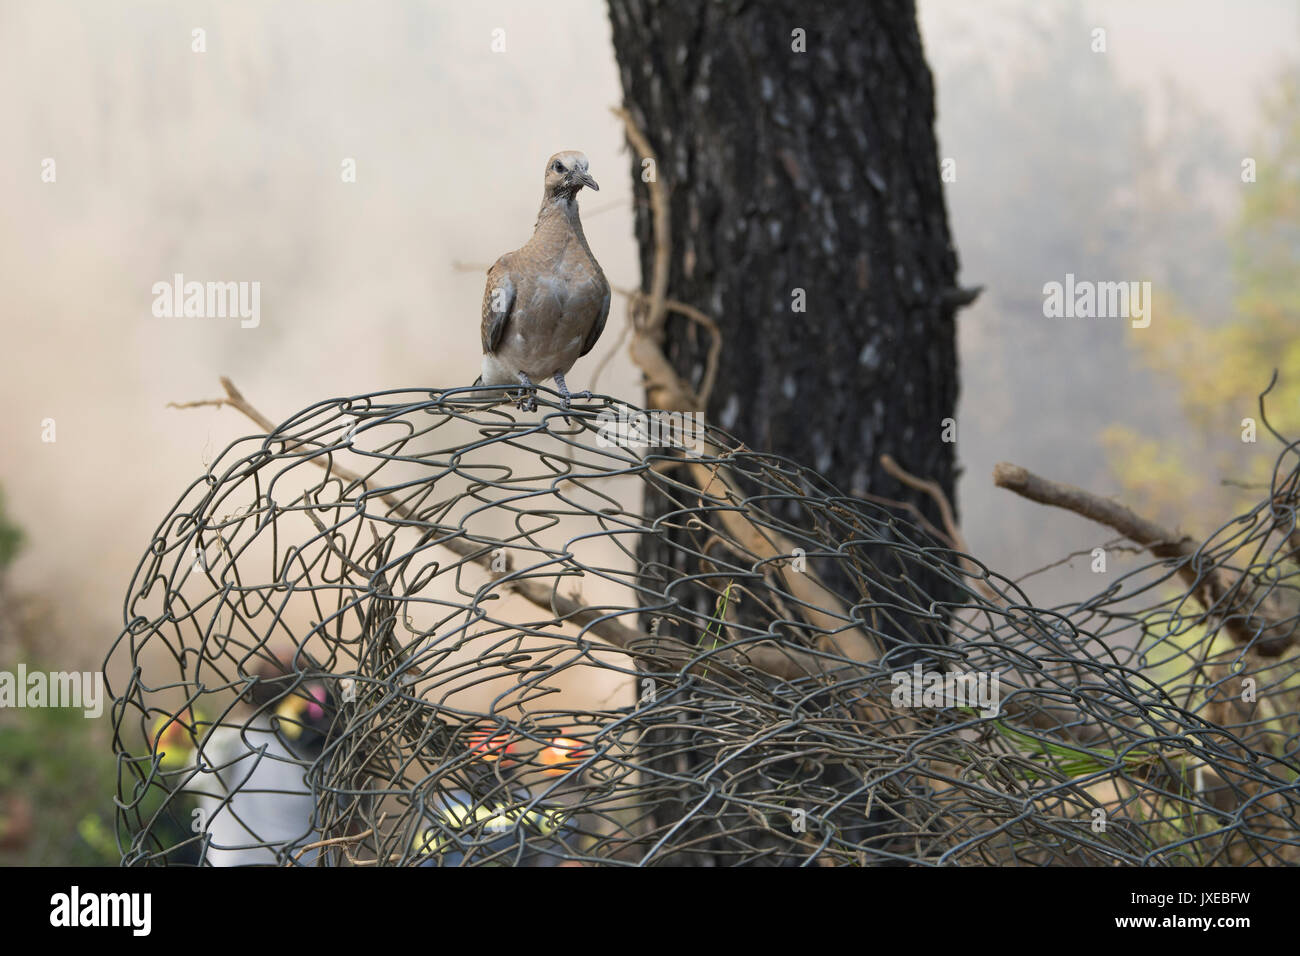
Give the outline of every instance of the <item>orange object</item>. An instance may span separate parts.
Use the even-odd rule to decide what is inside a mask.
[[[159,758],[163,766],[169,768],[188,763],[196,749],[200,723],[203,719],[194,715],[190,708],[186,708],[173,717],[165,714],[157,719],[150,733],[150,747]]]
[[[474,731],[469,736],[468,749],[487,762],[494,762],[515,752],[517,746],[510,740],[510,734],[505,732],[494,733],[490,731]]]
[[[190,739],[195,732],[194,720],[188,707],[173,717],[165,715],[161,717],[155,722],[152,732],[152,745],[155,750],[159,749],[166,745],[183,746],[187,747],[192,746]]]
[[[573,769],[585,756],[586,751],[583,743],[576,739],[562,736],[553,739],[550,745],[539,750],[539,759],[544,768],[542,772],[547,775],[554,776],[566,773]]]

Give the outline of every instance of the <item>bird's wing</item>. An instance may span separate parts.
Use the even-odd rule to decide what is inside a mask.
[[[488,279],[483,300],[481,332],[482,346],[485,353],[495,352],[502,339],[516,300],[516,286],[510,266],[511,254],[507,254],[498,259],[488,272]]]
[[[583,342],[580,357],[586,355],[592,350],[603,331],[608,317],[611,301],[611,291],[607,282],[601,275],[601,282],[604,286],[603,295],[596,320],[588,332]]]

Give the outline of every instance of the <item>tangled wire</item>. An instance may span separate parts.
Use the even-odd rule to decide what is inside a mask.
[[[1300,620],[1300,578],[1294,535],[1300,460],[1287,448],[1269,499],[1181,558],[1154,559],[1080,604],[1047,610],[902,510],[849,497],[791,461],[745,449],[724,433],[682,415],[668,421],[602,397],[566,411],[542,389],[540,413],[525,415],[480,389],[382,392],[315,404],[272,430],[231,444],[162,521],[129,587],[122,632],[106,660],[119,765],[118,832],[125,864],[544,865],[1273,864],[1300,860],[1297,790],[1300,679],[1292,637]],[[917,582],[943,580],[945,598],[935,599]],[[676,560],[650,560],[649,542]]]

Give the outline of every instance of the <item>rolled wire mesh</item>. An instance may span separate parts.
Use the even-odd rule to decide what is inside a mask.
[[[1198,605],[1171,561],[1150,561],[1077,605],[1038,609],[1017,585],[943,544],[906,511],[845,496],[807,469],[703,427],[693,449],[638,442],[639,413],[602,396],[566,412],[543,389],[538,413],[462,390],[381,392],[314,404],[271,432],[232,443],[162,520],[128,590],[122,632],[106,661],[119,766],[119,839],[125,863],[336,865],[1031,865],[1292,863],[1299,859],[1296,649],[1300,580],[1291,544],[1300,465],[1292,447],[1282,453],[1269,498],[1207,539],[1191,560],[1197,576],[1230,575],[1232,608],[1255,636],[1244,644],[1225,636],[1223,607]],[[644,560],[650,539],[675,560]],[[942,580],[942,598],[917,582]]]

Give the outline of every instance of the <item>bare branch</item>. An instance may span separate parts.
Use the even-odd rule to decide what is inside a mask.
[[[1039,503],[1068,510],[1113,529],[1146,548],[1155,557],[1179,562],[1177,572],[1208,614],[1219,621],[1235,643],[1242,646],[1251,645],[1263,656],[1278,656],[1293,643],[1293,628],[1287,629],[1280,618],[1261,620],[1259,611],[1250,609],[1253,588],[1241,587],[1241,579],[1233,580],[1222,566],[1203,573],[1197,558],[1201,546],[1190,536],[1178,534],[1140,516],[1125,506],[1075,486],[1042,478],[1017,465],[1002,461],[995,466],[993,476],[994,484]],[[1262,637],[1263,631],[1274,632]]]

